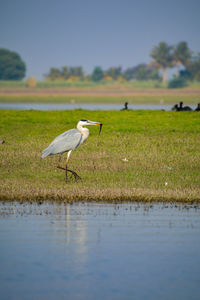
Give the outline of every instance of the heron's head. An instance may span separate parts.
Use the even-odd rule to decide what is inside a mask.
[[[85,119],[82,119],[78,122],[77,127],[81,126],[80,127],[91,125],[93,125],[100,126],[99,135],[101,131],[101,129],[103,124],[99,122],[96,122]]]

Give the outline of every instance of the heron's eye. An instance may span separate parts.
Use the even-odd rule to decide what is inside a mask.
[[[81,121],[86,122],[88,120],[86,119],[81,119]]]

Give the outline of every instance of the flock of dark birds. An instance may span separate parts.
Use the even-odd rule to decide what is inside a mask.
[[[193,110],[192,108],[188,106],[184,106],[182,100],[179,104],[175,104],[172,108],[171,110],[174,111],[193,111]],[[128,110],[128,102],[126,102],[125,101],[124,106],[121,110],[121,111],[126,110]],[[198,103],[196,109],[195,108],[194,111],[200,111],[200,103]]]
[[[191,107],[187,106],[183,106],[183,102],[180,102],[179,105],[177,104],[174,105],[171,110],[174,111],[192,111],[193,109]],[[196,109],[193,110],[195,111],[200,111],[200,103],[198,103]]]

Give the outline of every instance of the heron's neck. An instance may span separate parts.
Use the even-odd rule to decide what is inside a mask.
[[[82,137],[81,144],[85,142],[87,139],[89,135],[89,131],[88,128],[85,128],[80,125],[77,125],[77,129],[79,130],[82,135]]]

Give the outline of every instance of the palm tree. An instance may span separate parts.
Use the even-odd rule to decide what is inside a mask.
[[[174,52],[174,57],[175,65],[177,66],[177,70],[176,74],[178,78],[180,70],[180,65],[183,64],[181,65],[187,66],[192,56],[192,52],[191,51],[188,47],[187,42],[182,41],[175,47]]]
[[[167,68],[171,67],[173,63],[173,52],[172,54],[173,47],[168,45],[164,42],[160,42],[158,46],[154,46],[154,47],[150,55],[154,60],[153,64],[158,68],[162,70],[163,76],[163,82],[164,84],[167,80]]]

